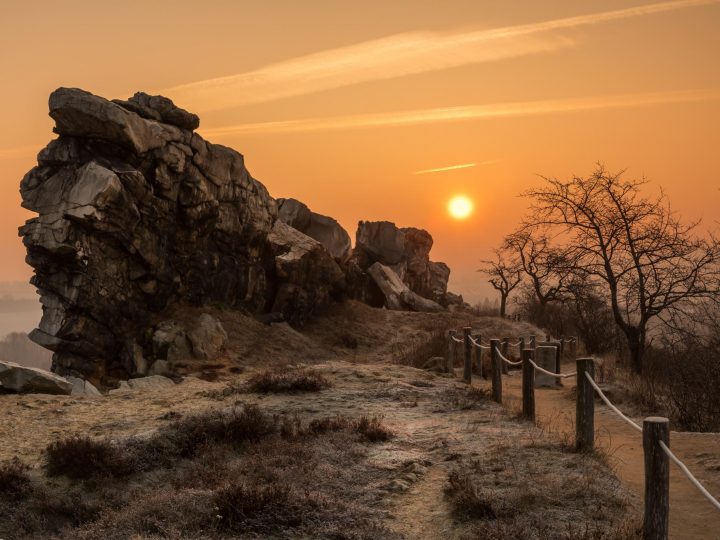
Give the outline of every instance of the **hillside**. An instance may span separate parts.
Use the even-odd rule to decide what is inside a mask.
[[[14,477],[15,497],[10,501],[6,492],[1,500],[0,538],[18,538],[56,535],[62,538],[222,538],[226,537],[421,538],[618,538],[630,533],[627,517],[636,515],[637,498],[622,487],[601,459],[581,455],[489,399],[485,380],[468,389],[459,379],[398,363],[423,364],[437,332],[469,323],[486,333],[526,334],[538,329],[491,318],[472,320],[465,314],[404,313],[372,308],[356,302],[337,305],[327,317],[315,319],[300,331],[283,324],[265,325],[231,310],[213,310],[230,334],[226,355],[211,365],[185,366],[196,374],[143,389],[121,389],[99,398],[27,395],[0,395],[0,414],[9,420],[0,425],[0,458],[5,464],[16,455],[30,470],[5,465],[0,476],[7,486]],[[303,392],[274,392],[289,376]],[[48,454],[44,448],[52,441],[62,441]]]

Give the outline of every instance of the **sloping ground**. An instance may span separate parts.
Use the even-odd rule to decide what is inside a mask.
[[[530,424],[517,421],[512,411],[490,402],[485,388],[468,389],[459,380],[391,362],[396,357],[408,358],[408,350],[424,350],[417,343],[445,325],[462,326],[463,316],[394,313],[351,304],[324,320],[317,320],[299,333],[283,325],[266,326],[229,312],[217,311],[231,337],[229,353],[221,367],[204,370],[219,379],[211,382],[188,376],[177,385],[113,393],[101,398],[74,398],[55,396],[0,396],[0,462],[16,456],[30,466],[28,485],[10,500],[0,471],[0,537],[135,538],[323,537],[328,538],[631,538],[626,518],[636,514],[637,501],[599,460],[574,453]],[[143,459],[121,470],[93,477],[93,457],[79,473],[89,475],[86,481],[47,476],[45,446],[75,434],[89,435],[97,442],[111,437],[121,456],[141,455]],[[266,365],[285,364],[284,373],[304,372],[308,365],[331,384],[320,391],[284,394],[252,392],[249,383]],[[270,428],[255,438],[228,441],[230,430],[208,433],[208,411],[229,411],[255,404]],[[178,434],[190,428],[195,435],[190,451],[186,440],[176,456]],[[242,366],[246,370],[238,375],[229,369]],[[383,426],[393,433],[387,441]],[[167,463],[160,457],[175,456]]]

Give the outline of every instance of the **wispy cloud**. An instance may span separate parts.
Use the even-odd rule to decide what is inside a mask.
[[[413,173],[413,174],[418,175],[427,174],[464,169],[477,167],[478,163],[465,163],[467,164],[462,164],[430,169],[420,170]]]
[[[720,89],[697,90],[589,97],[568,99],[505,103],[439,108],[323,118],[317,118],[246,124],[200,130],[205,137],[213,138],[245,134],[308,132],[314,131],[411,125],[446,122],[476,120],[490,118],[528,116],[596,110],[639,107],[667,104],[720,100]]]
[[[573,39],[552,32],[716,3],[720,0],[676,0],[629,8],[521,25],[462,32],[406,33],[316,53],[265,66],[257,70],[219,78],[199,81],[163,90],[163,94],[169,96],[182,106],[198,112],[217,110],[312,93],[368,81],[381,80],[550,51],[573,45]]]

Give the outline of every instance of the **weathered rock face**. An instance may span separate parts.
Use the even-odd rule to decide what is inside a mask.
[[[429,254],[433,244],[432,236],[425,230],[413,228],[399,228],[390,222],[370,222],[360,221],[356,235],[356,244],[351,261],[362,271],[367,271],[375,262],[390,268],[410,290],[420,296],[446,306],[447,285],[450,269],[443,263],[429,261]],[[349,278],[352,292],[361,297],[367,293],[367,284],[363,282],[361,276],[353,281]]]
[[[345,288],[345,277],[341,269],[322,244],[281,221],[277,220],[268,238],[275,255],[276,274],[279,279],[271,311],[282,314],[284,319],[293,322],[301,322],[314,313],[318,306],[322,306],[327,298],[339,298]]]
[[[20,229],[43,306],[43,319],[30,338],[55,352],[52,369],[62,374],[77,375],[97,383],[141,375],[150,368],[146,359],[153,356],[153,344],[147,331],[159,313],[178,301],[199,304],[215,302],[260,313],[277,310],[299,319],[331,301],[330,291],[341,287],[332,258],[320,244],[301,247],[311,239],[295,230],[276,227],[277,205],[263,185],[251,177],[240,154],[229,148],[211,144],[192,131],[199,123],[196,116],[175,106],[169,99],[139,93],[127,101],[112,102],[78,89],[60,89],[50,96],[50,111],[59,137],[38,154],[38,165],[20,183],[24,207],[39,214]],[[305,278],[316,273],[338,279],[323,288]]]
[[[287,224],[321,243],[338,262],[342,263],[348,260],[351,254],[351,242],[349,234],[335,219],[313,212],[303,203],[295,199],[278,199],[278,217]]]
[[[376,261],[368,270],[368,273],[372,278],[385,296],[385,304],[389,309],[431,312],[441,311],[443,308],[438,304],[413,292],[409,288],[392,269]]]

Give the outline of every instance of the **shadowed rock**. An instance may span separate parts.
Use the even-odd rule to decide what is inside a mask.
[[[392,269],[388,267],[376,262],[368,269],[368,273],[373,279],[384,295],[386,300],[386,305],[389,309],[402,310],[408,310],[426,312],[434,312],[443,310],[443,307],[431,300],[424,298],[410,290],[408,287]]]
[[[432,236],[425,230],[414,228],[397,228],[394,223],[385,221],[375,222],[360,221],[356,235],[356,244],[350,264],[355,265],[362,271],[367,271],[374,263],[379,263],[392,269],[411,291],[422,297],[430,299],[443,305],[447,305],[447,287],[450,271],[446,264],[430,261],[429,254],[433,244]],[[349,270],[349,279],[352,293],[361,299],[367,292],[367,285],[362,279],[362,273],[354,272],[355,280],[350,279],[353,274]]]
[[[303,203],[295,199],[278,199],[278,217],[287,224],[321,243],[338,262],[343,263],[351,256],[351,243],[350,236],[335,219],[313,212]]]
[[[277,204],[261,183],[255,180],[245,168],[243,156],[227,147],[209,143],[192,131],[199,124],[196,116],[175,106],[169,99],[140,93],[126,101],[112,102],[79,89],[60,88],[50,96],[50,111],[59,137],[38,154],[38,165],[21,180],[22,206],[39,214],[20,229],[43,306],[43,318],[30,338],[54,352],[53,371],[112,385],[119,379],[145,374],[157,359],[150,330],[166,309],[179,302],[195,304],[218,303],[259,314],[278,310],[295,322],[327,305],[344,278],[330,254],[319,243],[291,228],[276,227]]]

